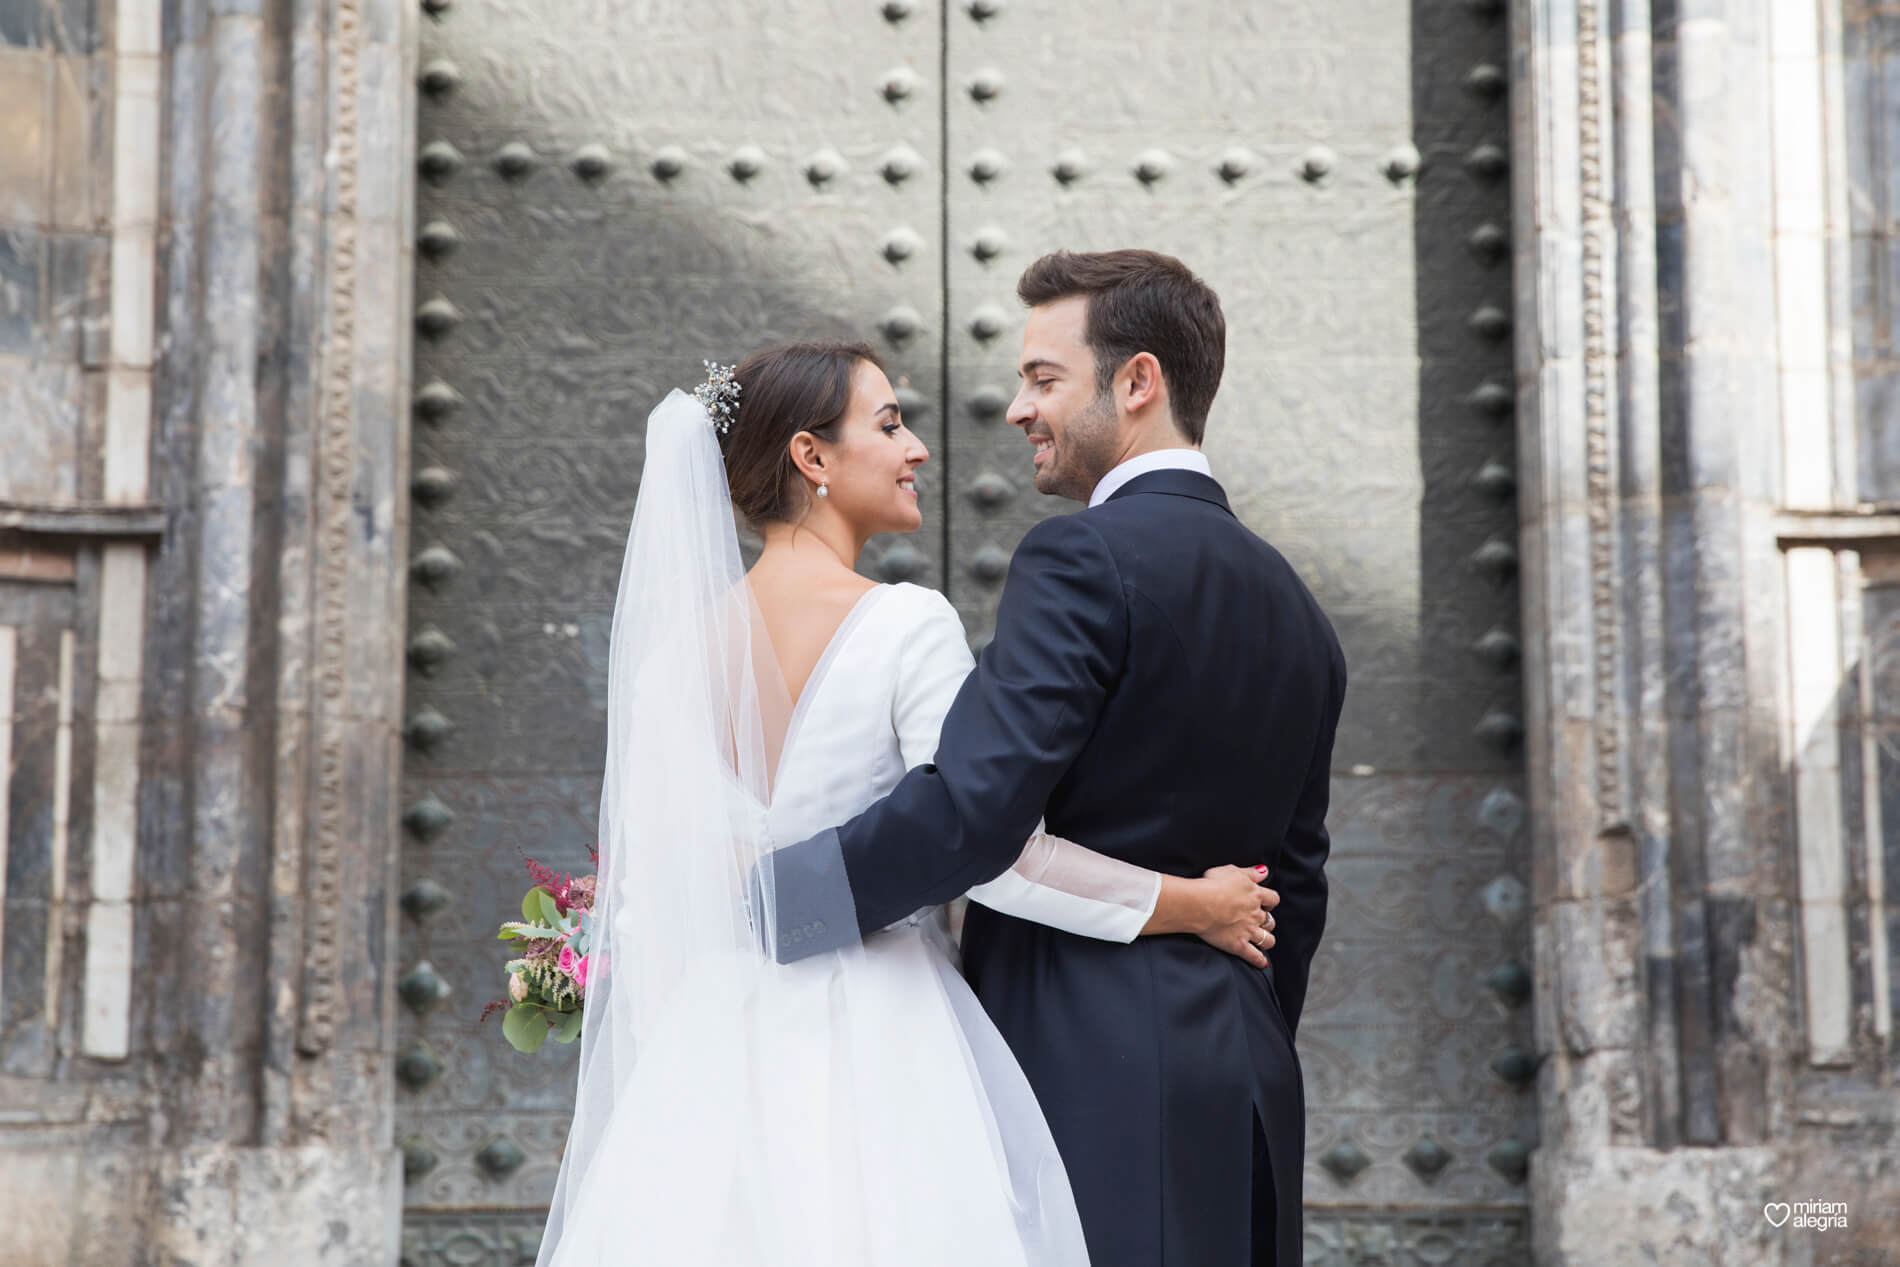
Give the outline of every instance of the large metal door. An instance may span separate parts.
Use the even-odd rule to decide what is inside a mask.
[[[526,884],[516,848],[563,866],[583,865],[598,792],[607,633],[620,550],[638,484],[643,416],[665,390],[775,338],[839,333],[877,342],[935,459],[924,471],[925,531],[871,546],[866,571],[945,587],[979,642],[986,635],[1010,551],[1031,521],[1060,509],[1030,488],[1027,445],[1004,422],[1020,325],[1014,278],[1045,249],[1145,245],[1179,254],[1218,288],[1229,318],[1229,362],[1207,449],[1240,514],[1300,566],[1341,630],[1355,679],[1336,759],[1332,917],[1300,1035],[1309,1103],[1308,1262],[1526,1262],[1524,1151],[1530,1141],[1524,850],[1512,488],[1505,36],[1501,0],[1170,0],[707,0],[691,5],[643,0],[423,0],[418,137],[416,425],[401,976],[405,1023],[397,1098],[408,1173],[405,1254],[413,1264],[515,1263],[532,1251],[566,1127],[573,1049],[520,1057],[473,1019],[500,982],[492,926]]]

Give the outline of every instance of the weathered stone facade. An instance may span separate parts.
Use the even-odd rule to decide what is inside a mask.
[[[1882,878],[1900,851],[1894,784],[1894,550],[1892,299],[1871,277],[1890,268],[1894,152],[1871,139],[1884,115],[1877,15],[1866,5],[1630,6],[1581,2],[1522,5],[1516,52],[1520,425],[1536,949],[1542,1143],[1531,1167],[1538,1262],[1887,1262],[1900,1256],[1892,979],[1895,906]],[[1764,1202],[1845,1202],[1850,1228],[1806,1233],[1769,1224]]]
[[[1364,266],[1367,313],[1397,297],[1404,319],[1326,332],[1417,340],[1396,398],[1417,413],[1416,566],[1487,614],[1517,574],[1523,626],[1478,637],[1478,685],[1381,680],[1378,620],[1341,607],[1348,646],[1370,662],[1339,796],[1342,912],[1376,911],[1386,882],[1500,924],[1474,940],[1527,946],[1528,986],[1504,963],[1469,964],[1504,1008],[1471,1029],[1507,1034],[1528,1005],[1534,1033],[1490,1063],[1504,1083],[1536,1087],[1519,1133],[1359,1145],[1352,1087],[1315,1086],[1311,1263],[1900,1263],[1900,1116],[1893,1031],[1900,874],[1900,397],[1895,336],[1898,69],[1891,12],[1866,0],[1512,0],[1468,0],[1416,4],[1408,37],[1342,4],[1265,6],[1258,37],[1294,46],[1302,72],[1412,73],[1408,145],[1368,110],[1327,147],[1242,132],[1187,78],[1134,150],[1117,220],[1244,273],[1255,231],[1283,268]],[[506,130],[507,88],[548,109],[532,76],[431,48],[417,28],[467,17],[468,0],[0,0],[0,771],[0,1264],[389,1264],[401,1254],[405,1159],[412,1198],[437,1155],[397,1108],[443,1074],[396,988],[433,1003],[446,978],[410,960],[441,888],[398,873],[400,844],[444,831],[428,746],[461,679],[404,685],[455,647],[405,635],[411,610],[433,619],[487,599],[433,594],[461,561],[410,529],[483,443],[480,432],[415,439],[410,425],[506,396],[499,375],[409,346],[460,319],[446,268],[415,295],[412,243],[448,256],[460,229],[417,225],[415,178],[478,159],[513,188],[538,155]],[[679,232],[643,239],[655,270],[706,246],[666,184],[716,148],[738,184],[795,160],[786,206],[742,208],[789,252],[837,244],[810,192],[830,185],[884,261],[941,260],[941,313],[869,265],[810,304],[754,273],[690,286],[754,288],[759,313],[799,309],[907,349],[910,398],[947,458],[931,507],[952,518],[942,553],[879,549],[878,568],[948,586],[980,637],[1004,538],[1034,517],[1011,499],[998,432],[952,426],[950,402],[983,424],[986,381],[1007,379],[1009,322],[988,263],[1044,233],[1091,233],[1090,204],[1008,181],[1013,143],[1061,106],[990,66],[987,38],[1038,48],[1106,7],[813,3],[727,17],[797,28],[800,66],[818,66],[830,31],[904,67],[834,93],[829,73],[764,111],[766,150],[730,149],[755,122],[732,103],[667,116],[653,134],[532,135],[584,187],[631,200],[542,218],[564,232],[651,202]],[[535,1162],[472,1117],[462,1154],[435,1174],[464,1261],[509,1262],[531,1229]],[[1513,331],[1517,449],[1471,473],[1444,416],[1509,417],[1510,391],[1433,375],[1495,351]],[[1403,573],[1413,554],[1379,555],[1387,521],[1346,515],[1294,549],[1328,595],[1328,539],[1365,576]],[[1214,426],[1241,512],[1280,528],[1289,500],[1269,441],[1228,439]],[[1233,382],[1273,397],[1281,363],[1257,350],[1300,322],[1235,326]],[[1479,702],[1450,757],[1390,722]],[[690,51],[699,16],[582,6]],[[1413,803],[1454,825],[1403,830],[1404,858],[1354,849]],[[1767,1203],[1844,1202],[1846,1229],[1775,1227]],[[1116,9],[1163,41],[1227,5]],[[465,820],[525,812],[503,778],[471,781]],[[1403,293],[1383,291],[1360,255],[1412,238]],[[1055,143],[1035,156],[1062,192],[1103,174]],[[1310,1041],[1347,1047],[1360,1012],[1327,1013],[1320,974]],[[467,113],[416,116],[479,67],[489,73]],[[954,159],[985,192],[973,211],[928,183]],[[690,369],[712,326],[687,330],[644,373]],[[1528,918],[1515,895],[1522,776],[1528,780]],[[421,196],[480,226],[488,190]],[[1479,773],[1433,799],[1412,791],[1415,769]],[[1486,704],[1522,652],[1524,709]],[[438,515],[426,530],[480,541],[487,525]],[[1364,194],[1365,217],[1287,194]],[[886,104],[916,133],[901,147],[880,141]],[[1485,540],[1515,487],[1519,533]],[[1172,156],[1208,151],[1203,195]],[[614,291],[559,279],[611,317]],[[591,402],[608,413],[639,404],[623,384]],[[836,150],[807,142],[812,112],[824,113]],[[763,336],[750,304],[722,336]],[[407,1248],[419,1265],[452,1253],[428,1237]],[[1178,77],[1196,56],[1185,44],[1157,62]],[[582,40],[564,10],[544,40]],[[1308,208],[1279,241],[1275,207]],[[1444,262],[1497,261],[1474,282]]]
[[[0,734],[9,740],[6,869],[0,1260],[12,1263],[384,1263],[395,1258],[401,1162],[392,1144],[390,927],[402,618],[406,439],[410,8],[372,0],[283,4],[24,1],[0,6],[5,288],[4,555],[0,555]]]

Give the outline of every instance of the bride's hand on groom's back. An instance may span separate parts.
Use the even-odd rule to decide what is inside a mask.
[[[1220,866],[1207,870],[1199,883],[1208,886],[1208,926],[1196,932],[1201,938],[1217,948],[1244,959],[1255,967],[1266,967],[1267,961],[1264,952],[1274,945],[1272,908],[1279,904],[1278,891],[1266,886],[1267,867]]]
[[[1185,932],[1194,934],[1216,948],[1243,959],[1256,967],[1266,967],[1265,951],[1274,945],[1272,908],[1280,903],[1279,893],[1266,885],[1267,867],[1220,866],[1207,870],[1199,880],[1164,875],[1153,916],[1143,933]]]

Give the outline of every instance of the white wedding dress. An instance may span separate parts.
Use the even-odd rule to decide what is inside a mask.
[[[542,1262],[550,1267],[1079,1267],[1088,1261],[1067,1178],[1040,1111],[1018,1066],[958,971],[944,911],[938,907],[874,934],[857,946],[762,970],[742,952],[689,964],[620,1086],[555,1242],[543,1246]],[[770,841],[791,844],[849,819],[934,755],[941,723],[972,662],[956,612],[936,591],[902,583],[867,590],[833,637],[797,703],[783,737],[769,805],[749,804]],[[1161,880],[1154,874],[1039,834],[1015,868],[971,895],[990,906],[1086,935],[1128,942],[1150,915]]]

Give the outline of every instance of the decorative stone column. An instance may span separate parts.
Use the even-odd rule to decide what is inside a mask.
[[[1849,1065],[1850,995],[1867,997],[1866,1093],[1875,1093],[1889,1025],[1873,986],[1887,981],[1878,852],[1842,833],[1835,696],[1843,672],[1840,612],[1858,613],[1817,540],[1883,539],[1892,525],[1863,518],[1855,529],[1784,510],[1839,507],[1855,386],[1828,352],[1845,341],[1849,262],[1840,248],[1841,128],[1838,11],[1804,0],[1657,9],[1639,0],[1522,0],[1515,6],[1521,488],[1542,1141],[1533,1158],[1533,1230],[1538,1263],[1849,1261],[1832,1255],[1887,1245],[1896,1177],[1875,1165],[1821,1174],[1815,1126],[1852,1127],[1890,1157],[1894,1115],[1855,1088],[1806,1076],[1808,1065]],[[1857,1218],[1843,1234],[1785,1233],[1763,1214],[1767,1202],[1841,1199]],[[1849,953],[1855,895],[1844,879],[1861,856],[1864,945]]]
[[[1726,18],[1686,8],[1655,29],[1646,3],[1520,0],[1516,11],[1520,437],[1525,610],[1542,1144],[1533,1158],[1533,1231],[1540,1264],[1658,1261],[1685,1252],[1724,1263],[1781,1261],[1761,1204],[1780,1193],[1773,1140],[1785,1130],[1790,931],[1778,706],[1783,647],[1773,526],[1777,419],[1770,203],[1757,165],[1736,160],[1766,150],[1769,118],[1763,5],[1732,6]]]
[[[0,697],[10,709],[20,683],[56,686],[57,707],[0,727],[0,759],[45,735],[55,755],[32,762],[14,806],[54,805],[52,829],[29,825],[7,944],[0,1060],[0,1260],[10,1264],[392,1264],[398,1254],[401,1164],[392,1137],[394,839],[402,671],[411,191],[411,6],[391,0],[119,0],[73,26],[83,7],[0,3],[0,29],[45,39],[66,145],[98,146],[94,163],[61,163],[54,182],[67,192],[47,237],[101,227],[101,250],[59,248],[62,282],[41,338],[57,337],[51,365],[8,380],[48,391],[67,378],[90,385],[68,432],[41,398],[27,399],[26,440],[48,437],[46,488],[7,485],[5,578],[49,586],[35,605],[15,589],[0,595]],[[41,55],[7,50],[9,73]]]
[[[170,170],[159,323],[170,334],[159,370],[157,462],[178,529],[156,563],[149,712],[168,721],[154,737],[141,848],[154,862],[139,959],[167,989],[143,994],[160,1100],[149,1228],[159,1262],[390,1263],[397,1251],[401,1162],[392,1142],[394,815],[401,699],[407,416],[410,7],[391,0],[301,0],[289,6],[183,3],[166,35]]]

